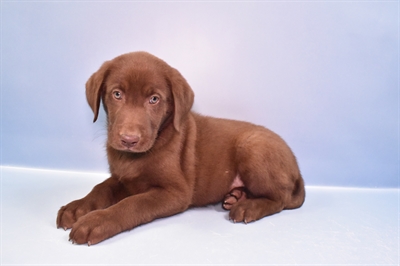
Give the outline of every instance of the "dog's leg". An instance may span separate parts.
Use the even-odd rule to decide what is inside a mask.
[[[246,190],[246,198],[235,203],[231,206],[229,215],[231,220],[235,222],[243,222],[248,223],[279,212],[287,208],[299,208],[304,200],[304,186],[296,160],[290,149],[280,137],[268,130],[260,130],[243,134],[238,141],[238,146],[236,156],[236,160],[238,163],[238,172]]]
[[[73,225],[70,235],[70,239],[75,243],[80,244],[88,243],[88,245],[93,245],[117,234],[123,231],[129,230],[141,224],[147,223],[155,219],[172,215],[183,211],[187,209],[189,205],[189,197],[186,195],[182,195],[182,190],[168,190],[160,188],[153,188],[147,192],[127,197],[116,204],[106,209],[102,210],[93,211],[82,217]]]
[[[57,228],[62,228],[65,230],[72,228],[73,224],[81,217],[92,211],[106,208],[116,203],[128,195],[125,190],[122,184],[115,178],[112,177],[99,184],[95,186],[89,194],[83,198],[78,200],[73,201],[60,209],[57,216]]]
[[[275,202],[266,198],[261,197],[259,198],[255,198],[248,192],[243,183],[239,175],[237,175],[232,183],[230,192],[225,196],[223,203],[223,208],[230,211],[229,219],[236,223],[237,222],[243,222],[248,223],[274,213],[279,212],[283,209],[277,201]]]

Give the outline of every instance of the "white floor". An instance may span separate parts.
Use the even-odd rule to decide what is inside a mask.
[[[94,246],[74,245],[68,242],[68,233],[61,229],[56,229],[55,222],[59,207],[88,193],[93,186],[107,177],[103,174],[89,174],[68,172],[46,171],[1,167],[1,265],[19,265],[23,264],[50,265],[217,265],[330,265],[334,264],[379,265],[399,265],[399,189],[359,189],[319,187],[307,187],[307,198],[302,208],[283,212],[250,224],[234,224],[227,219],[227,213],[218,205],[201,208],[191,209],[184,213],[155,221],[121,234]]]

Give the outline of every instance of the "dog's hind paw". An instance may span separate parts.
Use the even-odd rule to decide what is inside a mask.
[[[222,206],[225,210],[229,210],[231,209],[233,205],[242,200],[247,198],[246,194],[245,189],[244,187],[239,187],[231,190],[224,198]]]

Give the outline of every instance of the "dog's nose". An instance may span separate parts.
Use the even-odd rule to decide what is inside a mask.
[[[121,144],[126,147],[129,148],[133,147],[134,146],[139,142],[140,138],[138,135],[133,135],[121,134]]]

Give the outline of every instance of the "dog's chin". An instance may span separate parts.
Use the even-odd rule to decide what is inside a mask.
[[[121,152],[125,152],[135,154],[145,153],[147,152],[153,147],[154,143],[150,143],[146,145],[139,142],[135,145],[131,147],[126,147],[120,144],[114,145],[116,144],[111,144],[110,146],[114,149]]]

